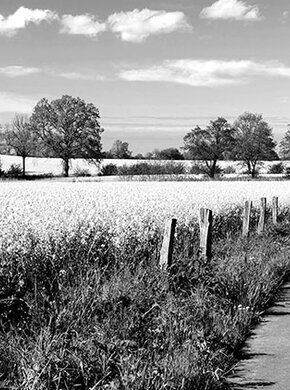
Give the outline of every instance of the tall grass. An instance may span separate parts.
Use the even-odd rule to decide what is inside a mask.
[[[225,379],[252,324],[258,321],[265,308],[273,298],[277,289],[289,267],[290,249],[288,241],[290,230],[286,223],[269,229],[260,237],[252,235],[247,242],[239,236],[240,210],[216,218],[214,234],[214,257],[209,265],[198,256],[197,245],[198,229],[195,223],[188,227],[180,226],[177,232],[173,266],[166,272],[158,268],[158,256],[161,240],[161,232],[157,231],[151,236],[138,241],[131,237],[116,246],[109,232],[91,229],[85,239],[76,229],[73,235],[62,232],[56,241],[52,236],[46,245],[32,233],[24,250],[10,251],[8,247],[1,247],[0,276],[0,387],[4,389],[92,389],[176,390],[219,389],[226,388]]]

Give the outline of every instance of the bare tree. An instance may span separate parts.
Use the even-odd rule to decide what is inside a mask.
[[[14,150],[17,155],[22,157],[22,171],[23,177],[25,177],[26,171],[25,164],[27,156],[33,156],[36,150],[37,141],[35,135],[32,130],[30,123],[29,116],[21,114],[16,114],[14,118],[11,123],[6,125],[3,133],[2,134],[5,145],[7,152]]]

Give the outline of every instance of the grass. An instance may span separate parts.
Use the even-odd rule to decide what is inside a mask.
[[[58,239],[51,237],[46,247],[36,234],[27,235],[25,249],[9,250],[9,246],[2,245],[0,268],[0,387],[4,389],[59,389],[107,389],[210,390],[226,388],[226,377],[238,356],[238,352],[250,329],[260,318],[267,305],[271,303],[280,284],[289,268],[290,248],[288,240],[290,228],[283,220],[277,228],[269,227],[261,237],[253,235],[246,241],[239,236],[240,224],[236,214],[216,217],[214,232],[214,256],[209,265],[198,256],[197,240],[198,230],[196,225],[180,227],[177,233],[173,266],[166,273],[158,268],[161,232],[157,230],[144,247],[141,241],[130,237],[117,247],[114,243],[109,231],[104,230],[96,235],[93,228],[85,238],[76,230],[72,236],[62,232]],[[280,217],[286,221],[288,216],[286,210]]]

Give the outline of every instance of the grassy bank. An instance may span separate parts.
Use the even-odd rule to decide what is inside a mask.
[[[205,264],[198,256],[196,247],[198,230],[196,225],[180,227],[177,233],[174,257],[176,263],[167,273],[160,270],[157,263],[160,246],[161,231],[156,231],[144,243],[130,236],[117,247],[108,231],[90,227],[86,238],[75,229],[73,236],[61,231],[57,240],[53,237],[44,242],[34,234],[27,236],[25,246],[12,247],[7,243],[1,247],[0,289],[0,387],[4,389],[159,389],[220,389],[227,388],[224,379],[237,358],[239,349],[252,325],[256,323],[271,300],[289,267],[290,248],[287,239],[290,230],[287,224],[280,224],[278,228],[271,228],[261,237],[252,236],[247,243],[238,234],[240,227],[236,215],[216,218],[214,233],[214,256],[210,264]]]

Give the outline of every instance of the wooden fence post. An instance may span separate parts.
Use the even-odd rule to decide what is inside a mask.
[[[265,226],[266,214],[266,198],[262,197],[264,198],[261,198],[260,209],[260,213],[258,225],[258,229],[257,230],[258,234],[262,234],[264,230]]]
[[[252,206],[252,202],[251,201],[246,201],[245,204],[245,206],[243,220],[243,231],[242,233],[243,237],[248,237],[250,228],[250,218]]]
[[[174,237],[176,224],[177,220],[175,219],[171,219],[166,222],[164,232],[163,241],[161,250],[160,255],[160,259],[159,263],[160,267],[166,269],[172,265],[172,257],[173,251]]]
[[[272,202],[272,221],[275,226],[278,222],[278,197],[273,197]]]
[[[208,209],[204,208],[200,208],[200,248],[201,256],[207,261],[211,259],[212,251],[212,219],[213,221],[212,215],[212,211]]]

